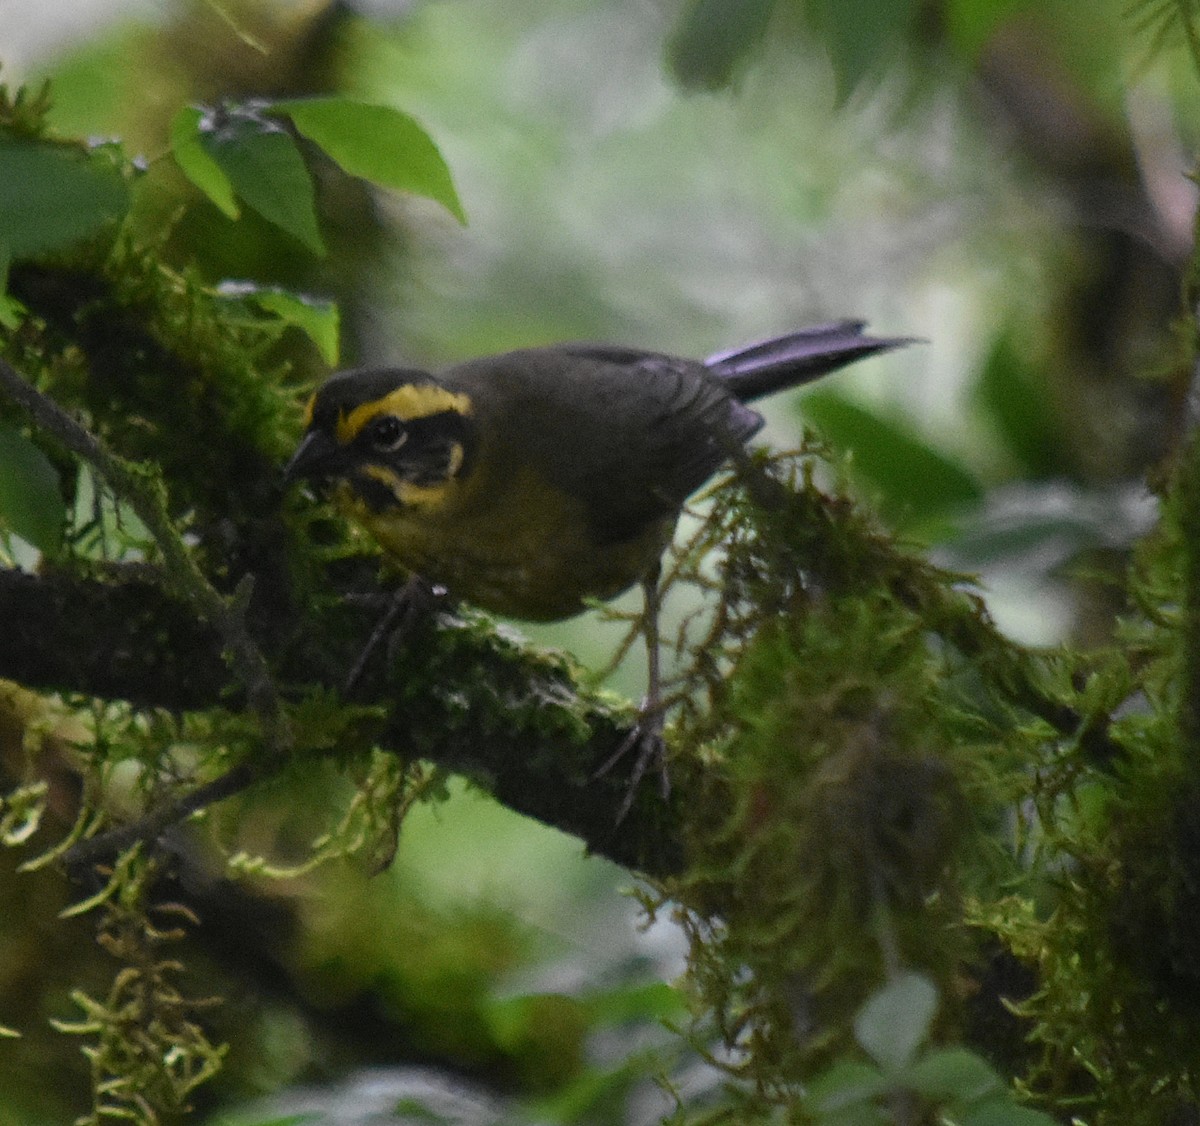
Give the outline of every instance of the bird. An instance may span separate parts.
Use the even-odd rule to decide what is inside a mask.
[[[661,559],[686,501],[764,426],[763,416],[749,404],[765,396],[810,382],[851,363],[911,343],[911,338],[866,336],[864,321],[844,320],[794,331],[696,360],[633,347],[587,343],[550,344],[467,360],[434,372],[404,367],[363,367],[335,373],[319,387],[306,406],[301,439],[283,474],[286,483],[309,480],[376,541],[404,570],[485,611],[524,621],[565,620],[640,583],[645,603],[640,622],[648,654],[648,683],[637,726],[596,773],[603,774],[626,754],[637,751],[618,821],[622,819],[647,768],[657,761],[667,797],[658,624]]]

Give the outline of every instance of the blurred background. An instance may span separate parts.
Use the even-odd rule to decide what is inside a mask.
[[[335,91],[402,108],[424,124],[447,158],[470,223],[464,227],[429,201],[376,193],[331,175],[322,183],[322,224],[332,251],[324,261],[248,216],[235,225],[201,201],[176,223],[167,254],[213,280],[277,281],[340,303],[343,363],[439,364],[505,348],[573,339],[608,340],[697,356],[804,324],[852,316],[924,343],[860,365],[812,392],[770,403],[767,441],[787,448],[810,426],[846,454],[845,472],[888,524],[946,565],[976,574],[1002,627],[1029,644],[1103,642],[1113,627],[1130,546],[1155,520],[1151,483],[1181,430],[1188,377],[1173,328],[1193,250],[1197,75],[1179,5],[1116,0],[879,0],[875,4],[780,0],[455,0],[402,3],[90,0],[69,5],[0,0],[0,78],[11,86],[52,77],[55,125],[64,135],[119,136],[153,166],[181,104]],[[246,1123],[328,1099],[365,1117],[373,1081],[390,1107],[406,1097],[452,1121],[655,1121],[674,1104],[647,1076],[660,1069],[692,1100],[719,1080],[656,1023],[679,1005],[661,986],[681,971],[684,944],[666,920],[646,927],[627,874],[581,854],[577,843],[508,813],[465,785],[407,822],[395,865],[374,878],[353,864],[334,864],[289,884],[274,996],[249,987],[215,1018],[233,1044],[225,1074],[198,1099],[209,1115],[248,1105]],[[0,1123],[68,1121],[83,1078],[46,1085],[63,1048],[37,1032],[0,1056]],[[46,986],[45,943],[65,941],[4,926],[0,1022],[24,1028],[35,1010],[64,1016],[69,1002]],[[590,618],[526,633],[602,667],[622,629]],[[263,851],[304,823],[300,806],[260,833]],[[635,664],[612,683],[634,697],[641,675]],[[316,1084],[261,1111],[254,1099]],[[16,880],[13,897],[56,894]],[[400,1060],[440,1069],[400,1076]],[[16,1000],[34,979],[38,1003]]]

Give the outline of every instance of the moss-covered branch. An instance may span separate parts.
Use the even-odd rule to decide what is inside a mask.
[[[271,672],[263,655],[244,628],[238,603],[246,598],[225,598],[213,588],[184,544],[167,511],[162,483],[151,471],[133,465],[114,455],[94,436],[45,395],[41,394],[9,364],[0,359],[0,391],[20,406],[39,429],[52,436],[98,472],[137,515],[150,534],[161,557],[164,583],[195,610],[201,620],[210,623],[220,636],[232,666],[247,693],[249,705],[261,723],[264,740],[271,755],[285,754],[291,741]]]
[[[565,664],[526,651],[477,620],[446,613],[440,630],[420,630],[409,653],[369,662],[357,690],[357,701],[380,708],[379,743],[406,756],[418,754],[482,780],[509,806],[580,837],[591,850],[632,868],[663,873],[676,869],[681,859],[674,814],[646,796],[617,830],[614,816],[624,794],[620,779],[590,779],[591,770],[625,737],[630,716],[578,691]],[[245,693],[222,658],[222,640],[215,630],[197,621],[186,605],[140,577],[104,581],[59,573],[36,576],[0,570],[0,675],[34,688],[92,695],[178,711],[241,706]],[[246,612],[247,630],[279,666],[286,693],[294,698],[314,687],[337,688],[371,630],[379,609],[350,598],[336,599],[282,623],[272,615],[270,602],[251,599]]]

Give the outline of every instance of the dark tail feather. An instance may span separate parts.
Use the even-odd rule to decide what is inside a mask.
[[[777,391],[804,384],[865,357],[916,342],[914,338],[874,338],[863,335],[864,322],[842,321],[812,327],[710,356],[704,363],[712,372],[726,381],[735,397],[741,401],[748,402]]]

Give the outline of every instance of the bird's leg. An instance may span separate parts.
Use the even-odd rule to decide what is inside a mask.
[[[413,627],[435,604],[437,592],[420,575],[412,575],[392,595],[386,610],[375,627],[346,678],[343,688],[343,695],[349,697],[361,679],[371,657],[386,639],[389,658],[395,651],[395,647]]]
[[[660,597],[659,580],[661,569],[658,565],[642,581],[644,612],[641,627],[646,644],[648,669],[647,692],[640,707],[637,724],[622,741],[615,751],[594,773],[594,777],[602,776],[630,752],[635,753],[626,794],[618,811],[617,820],[618,825],[627,814],[642,778],[652,765],[656,765],[659,771],[663,800],[669,798],[670,782],[665,759],[665,745],[663,736],[664,708],[662,692],[659,623]]]
[[[636,786],[649,763],[643,759],[647,750],[653,751],[658,760],[662,796],[665,801],[670,794],[670,782],[665,760],[665,749],[663,740],[664,716],[664,703],[662,694],[660,634],[659,628],[660,594],[659,582],[661,567],[656,565],[652,574],[643,580],[644,614],[643,632],[647,651],[647,693],[642,702],[639,714],[639,724],[645,736],[652,736],[654,746],[645,748],[639,755],[632,784]]]

